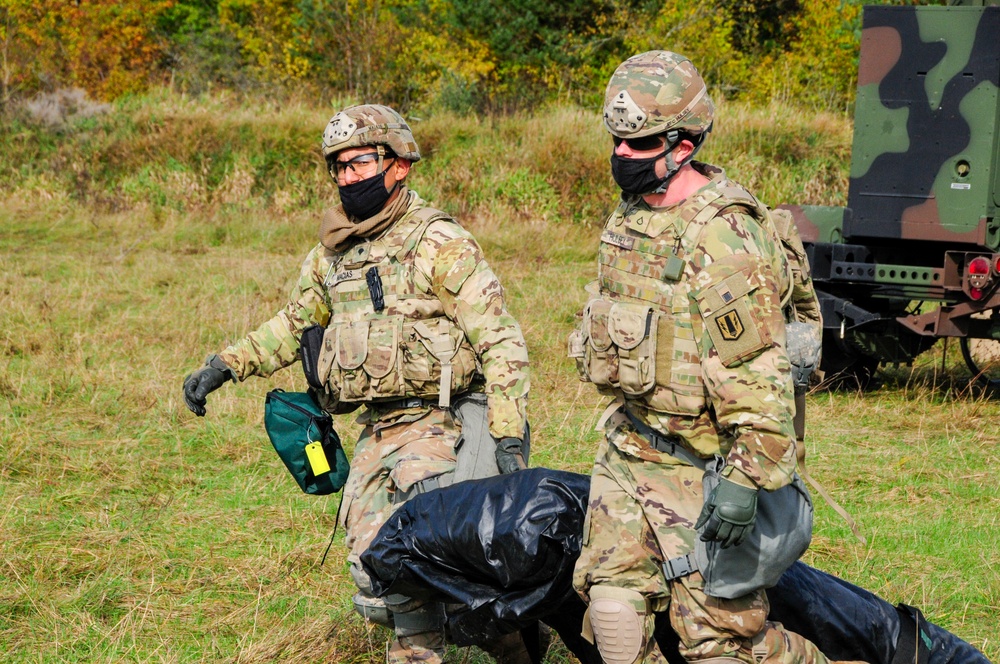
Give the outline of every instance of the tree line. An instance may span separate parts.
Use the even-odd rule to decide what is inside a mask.
[[[83,88],[94,100],[110,101],[166,84],[193,95],[221,89],[251,96],[292,94],[383,102],[407,111],[427,109],[488,113],[517,111],[554,101],[596,106],[613,67],[630,54],[659,47],[683,53],[695,62],[717,95],[763,102],[776,98],[812,107],[843,111],[852,101],[861,25],[862,0],[487,0],[0,0],[0,103],[5,110],[18,100],[68,87]]]

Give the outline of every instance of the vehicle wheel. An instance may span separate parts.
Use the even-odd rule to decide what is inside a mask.
[[[960,341],[961,351],[966,364],[976,381],[992,390],[1000,390],[1000,341],[989,339],[981,339],[962,337]]]

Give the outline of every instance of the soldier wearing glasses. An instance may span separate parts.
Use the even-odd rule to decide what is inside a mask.
[[[324,408],[336,414],[363,408],[358,420],[365,425],[355,449],[341,510],[352,573],[359,590],[354,604],[365,617],[394,626],[396,637],[386,660],[391,664],[443,661],[443,606],[416,598],[389,596],[383,602],[370,596],[370,583],[358,560],[393,509],[411,496],[449,483],[456,466],[456,446],[463,426],[453,416],[455,403],[476,392],[485,403],[490,435],[498,441],[495,456],[500,473],[523,468],[522,442],[526,433],[527,349],[519,325],[508,312],[502,288],[475,239],[452,218],[428,206],[405,182],[420,153],[410,129],[398,112],[379,104],[347,107],[331,119],[323,134],[322,150],[342,203],[326,213],[319,230],[319,243],[307,256],[287,305],[271,320],[208,360],[205,366],[185,379],[185,400],[191,411],[203,416],[207,394],[229,380],[268,375],[298,360],[302,331],[315,323],[326,327],[316,369]]]

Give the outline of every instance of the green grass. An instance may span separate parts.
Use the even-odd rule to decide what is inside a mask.
[[[318,566],[332,529],[338,498],[302,495],[270,447],[261,425],[264,392],[274,387],[304,389],[299,369],[225,388],[210,397],[207,418],[191,416],[181,401],[181,379],[214,352],[278,310],[314,237],[320,211],[334,193],[313,150],[330,109],[238,109],[216,99],[197,103],[168,97],[131,105],[58,137],[22,122],[2,126],[0,144],[7,152],[0,178],[0,513],[0,644],[5,662],[381,662],[388,632],[366,627],[350,608],[352,589],[340,533],[325,566]],[[984,399],[971,387],[954,345],[943,359],[940,345],[920,358],[916,367],[890,370],[874,393],[816,393],[809,396],[809,453],[811,471],[857,519],[868,542],[862,545],[829,507],[818,503],[815,543],[805,560],[894,601],[915,604],[930,619],[979,647],[994,661],[1000,656],[995,630],[1000,603],[996,434],[1000,403]],[[599,438],[592,428],[604,405],[565,358],[565,340],[594,273],[598,228],[615,195],[607,170],[608,142],[594,113],[552,108],[534,116],[486,120],[438,116],[416,124],[426,159],[414,171],[414,188],[457,215],[478,235],[526,333],[533,364],[533,463],[587,473]],[[842,204],[850,128],[837,118],[802,118],[790,109],[723,106],[717,132],[703,155],[761,190],[765,200]],[[358,426],[342,417],[337,426],[350,451]],[[481,654],[454,651],[451,661],[486,662]],[[562,649],[549,662],[571,661]]]

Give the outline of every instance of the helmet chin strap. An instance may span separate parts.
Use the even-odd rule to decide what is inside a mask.
[[[675,135],[672,145],[668,148],[665,156],[666,162],[666,174],[662,179],[660,185],[650,194],[661,194],[666,192],[670,182],[683,166],[691,162],[701,148],[704,143],[704,139],[708,132],[707,130],[695,139],[693,151],[681,162],[677,163],[673,157],[673,151],[679,144],[682,139]]]

